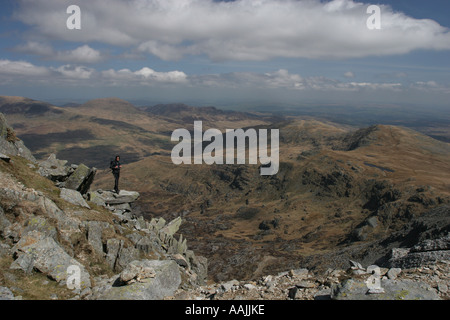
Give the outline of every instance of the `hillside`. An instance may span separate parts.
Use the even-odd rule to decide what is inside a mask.
[[[60,109],[48,103],[34,100],[22,97],[10,96],[0,96],[0,112],[4,114],[24,114],[28,116],[38,116],[43,114],[56,113],[54,114],[62,113]]]
[[[113,157],[119,153],[127,163],[138,161],[152,155],[169,154],[172,147],[170,140],[171,132],[178,128],[186,128],[192,131],[193,121],[184,122],[183,117],[170,117],[138,109],[126,101],[116,98],[94,99],[83,104],[70,107],[56,107],[47,103],[19,97],[0,97],[0,111],[7,115],[9,124],[15,128],[17,136],[21,138],[38,159],[45,159],[52,153],[56,154],[58,158],[70,160],[75,163],[82,162],[100,168],[106,168]],[[224,114],[218,111],[209,113],[205,117],[204,128],[213,127],[223,130],[229,127],[244,127],[270,123],[268,119],[239,113]],[[197,110],[198,118],[204,115],[204,108],[188,108]],[[156,109],[161,110],[162,105]]]
[[[280,172],[274,177],[261,177],[257,166],[234,165],[210,166],[174,166],[168,156],[154,156],[129,165],[124,171],[123,187],[135,186],[144,196],[139,201],[140,210],[147,216],[173,217],[181,213],[186,220],[182,229],[194,250],[209,258],[210,274],[217,280],[252,279],[266,273],[281,271],[288,265],[292,267],[305,266],[320,269],[345,266],[353,255],[368,263],[378,260],[389,251],[389,246],[371,255],[356,251],[341,257],[330,254],[341,249],[381,240],[401,229],[415,217],[430,209],[449,203],[450,177],[450,150],[448,145],[408,129],[381,125],[358,130],[314,121],[297,120],[280,124]],[[111,183],[109,173],[100,173],[95,184],[105,188]],[[326,260],[320,257],[329,254],[333,257]]]
[[[165,133],[157,133],[158,126],[164,126],[166,122],[148,117],[139,110],[122,100],[114,99],[98,99],[76,107],[68,107],[62,108],[31,100],[3,97],[0,106],[0,112],[4,112],[8,116],[8,121],[15,129],[17,136],[19,136],[38,159],[46,159],[52,152],[60,158],[69,160],[74,163],[82,162],[92,166],[103,168],[108,166],[109,160],[117,154],[121,154],[131,162],[138,160],[155,153],[167,153],[170,147],[168,143],[169,139]],[[26,110],[35,108],[36,104],[44,107],[39,107],[42,112],[34,112],[31,118]]]

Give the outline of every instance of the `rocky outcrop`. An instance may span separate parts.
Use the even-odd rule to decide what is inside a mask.
[[[131,209],[131,205],[140,195],[136,192],[123,190],[118,194],[99,190],[92,192],[84,199],[80,192],[74,189],[64,188],[42,191],[29,188],[17,181],[14,176],[0,171],[0,257],[8,257],[12,260],[8,270],[18,270],[31,277],[36,272],[44,274],[52,280],[68,286],[72,267],[78,268],[80,280],[73,293],[75,299],[162,299],[173,294],[178,288],[192,288],[205,283],[207,272],[207,259],[197,256],[187,248],[186,240],[177,235],[182,219],[178,218],[168,222],[161,218],[155,218],[148,221],[135,215]],[[82,179],[69,180],[80,167],[72,166],[59,172],[73,172],[64,183]],[[25,164],[21,170],[29,170],[29,176],[36,175],[35,179],[46,179],[37,175]],[[5,298],[16,298],[7,291],[12,288],[6,288],[2,294]],[[107,274],[116,273],[114,277],[93,276],[100,273]],[[93,209],[94,203],[110,210]],[[65,166],[64,162],[57,161],[53,156],[50,160]],[[53,177],[59,175],[53,170]]]
[[[445,237],[434,239],[425,240],[417,244],[410,248],[396,248],[392,249],[390,258],[386,264],[391,267],[408,268],[412,268],[435,263],[441,260],[450,260],[450,232]]]
[[[74,164],[68,166],[66,160],[58,160],[55,155],[51,154],[47,159],[39,162],[39,166],[38,173],[43,176],[52,180],[59,187],[78,191],[83,195],[87,194],[98,170],[95,168],[90,168],[83,164],[78,165]]]
[[[134,216],[125,214],[131,212],[131,204],[139,198],[140,194],[134,191],[121,190],[118,194],[111,191],[107,191],[99,189],[99,190],[92,191],[87,194],[88,200],[98,205],[106,208],[111,211],[118,216],[121,216],[125,219],[132,219]]]
[[[0,113],[0,153],[7,156],[21,156],[34,163],[36,163],[36,160],[29,149],[24,145],[23,141],[17,138],[14,131],[7,123],[6,119],[2,113]]]
[[[55,154],[51,154],[47,159],[39,162],[39,166],[38,173],[43,176],[48,178],[55,182],[64,181],[76,168],[66,165],[68,160],[61,160],[57,159]]]
[[[136,256],[136,252],[129,252],[134,250],[147,254],[152,253],[161,256],[167,255],[180,266],[193,273],[188,275],[189,283],[194,284],[203,284],[207,276],[207,261],[205,258],[196,256],[193,251],[188,250],[186,238],[185,240],[181,234],[177,239],[176,235],[183,221],[180,216],[169,222],[162,218],[153,218],[147,221],[142,217],[136,217],[131,210],[131,204],[139,198],[139,193],[125,190],[121,190],[119,194],[101,189],[88,193],[89,201],[106,208],[114,214],[115,219],[118,224],[126,226],[140,232],[128,235],[127,237],[134,245],[134,249],[129,249],[127,255]],[[106,243],[106,256],[108,264],[116,271],[121,271],[123,264],[119,262],[124,250],[123,243],[117,240],[112,239]],[[98,226],[94,229],[91,225],[88,230],[95,230],[96,236],[89,236],[89,239],[99,239],[100,232]],[[102,245],[99,240],[96,240],[96,247],[101,249]],[[95,231],[87,233],[89,235]]]

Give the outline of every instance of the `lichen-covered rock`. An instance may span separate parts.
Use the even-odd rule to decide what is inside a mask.
[[[29,274],[34,269],[38,270],[57,282],[66,281],[69,276],[67,271],[70,266],[78,266],[80,269],[80,285],[82,289],[91,287],[90,276],[83,265],[67,254],[53,238],[47,237],[38,231],[34,230],[22,237],[18,243],[12,249],[17,259],[11,265],[11,269],[21,269]]]
[[[107,240],[106,247],[106,261],[113,271],[119,272],[123,270],[130,262],[137,259],[139,255],[139,250],[135,248],[135,247],[131,245],[127,245],[124,240],[121,240],[113,238]]]
[[[182,221],[181,217],[177,217],[177,218],[173,220],[163,227],[160,231],[162,233],[163,233],[168,236],[172,236],[178,231],[180,226],[181,226]]]
[[[57,233],[58,233],[56,229],[45,217],[39,216],[32,216],[27,222],[22,234],[23,235],[36,230],[37,231],[44,235],[44,236],[53,238],[55,241],[57,238]]]
[[[37,199],[36,203],[47,218],[54,219],[56,222],[56,226],[59,231],[60,236],[68,240],[69,240],[71,235],[80,232],[80,220],[73,216],[69,215],[64,212],[50,199],[44,196]]]
[[[88,242],[92,247],[100,256],[104,255],[102,235],[104,230],[111,229],[111,233],[115,233],[113,227],[109,223],[100,221],[89,221],[82,224],[86,227],[87,233],[87,238]]]
[[[96,172],[96,168],[90,168],[83,164],[80,164],[77,168],[69,177],[64,183],[63,186],[66,188],[76,190],[82,194],[86,194],[89,190],[90,186],[94,179]]]

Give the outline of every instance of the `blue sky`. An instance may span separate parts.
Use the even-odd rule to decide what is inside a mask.
[[[335,0],[331,1],[309,0],[246,0],[226,1],[198,0],[68,0],[10,1],[2,1],[0,15],[0,95],[16,95],[50,101],[59,99],[80,100],[114,96],[129,100],[140,100],[156,103],[181,102],[202,105],[235,106],[256,105],[301,105],[310,103],[372,105],[412,104],[428,108],[449,106],[450,86],[450,1],[382,0],[373,1]],[[66,23],[70,16],[66,11],[70,5],[79,5],[81,30],[68,30]],[[369,4],[380,7],[380,30],[370,30],[367,26]]]

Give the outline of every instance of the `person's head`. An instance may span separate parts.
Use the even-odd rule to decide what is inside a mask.
[[[115,158],[116,161],[119,161],[120,160],[120,156],[118,154]]]

